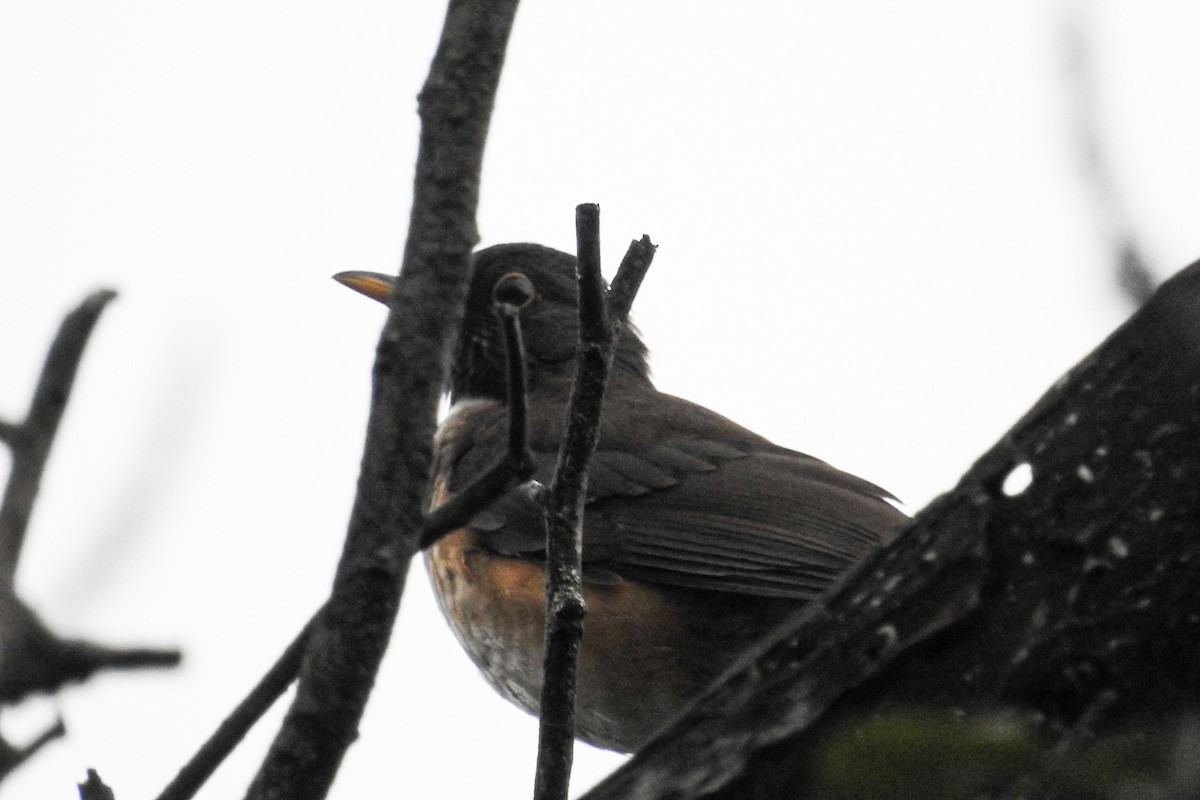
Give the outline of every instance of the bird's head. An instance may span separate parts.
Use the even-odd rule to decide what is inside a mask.
[[[538,244],[501,244],[475,252],[472,262],[473,275],[452,363],[448,389],[452,400],[474,398],[507,399],[504,337],[496,316],[494,294],[498,281],[533,288],[520,311],[530,392],[568,385],[573,375],[578,329],[578,291],[574,256]],[[635,328],[627,323],[619,341],[614,362],[614,378],[648,379],[647,351]],[[337,281],[386,304],[395,278],[368,272],[345,272],[334,276]],[[510,283],[518,276],[524,276],[530,285]]]

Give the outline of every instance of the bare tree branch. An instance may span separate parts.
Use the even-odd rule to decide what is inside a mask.
[[[508,372],[509,418],[509,440],[506,455],[473,483],[456,493],[452,499],[425,516],[421,537],[421,549],[430,546],[448,533],[464,525],[507,490],[530,477],[535,467],[534,458],[528,444],[526,367],[519,317],[521,303],[510,287],[505,300],[497,300],[497,312],[504,331]],[[251,728],[297,677],[309,637],[318,620],[319,612],[306,625],[259,683],[164,790],[157,800],[186,800],[192,797],[233,750]]]
[[[1148,300],[1158,285],[1142,254],[1128,210],[1123,201],[1111,163],[1111,150],[1102,134],[1100,114],[1100,95],[1095,56],[1086,18],[1092,11],[1086,4],[1077,2],[1070,5],[1064,28],[1063,39],[1067,56],[1063,73],[1071,119],[1070,128],[1080,154],[1082,175],[1092,199],[1101,233],[1110,244],[1117,283],[1123,294],[1134,307],[1139,307]]]
[[[426,515],[419,545],[422,550],[430,547],[446,535],[463,526],[507,490],[531,478],[537,465],[528,444],[527,423],[527,387],[525,358],[519,318],[520,308],[514,303],[497,301],[497,310],[504,330],[508,381],[507,385],[509,425],[508,448],[504,456],[470,484],[457,492],[446,502]]]
[[[301,670],[297,696],[247,796],[253,798],[323,798],[352,740],[391,632],[412,554],[417,553],[438,399],[445,380],[446,358],[460,322],[469,279],[469,256],[478,239],[475,222],[483,148],[508,37],[516,7],[516,0],[451,0],[437,53],[419,103],[422,128],[409,233],[402,267],[390,301],[390,312],[377,348],[370,415],[360,477],[346,541],[329,602],[316,621]]]
[[[616,315],[610,315],[602,279],[599,237],[599,206],[582,203],[576,213],[580,326],[575,380],[567,418],[568,422],[547,504],[547,617],[535,800],[566,800],[573,758],[577,665],[586,611],[582,588],[582,528],[588,465],[598,441],[603,400],[615,350],[616,338],[653,253],[648,239],[632,244],[615,281]]]
[[[917,706],[971,713],[1015,708],[1046,743],[1079,741],[1132,726],[1148,732],[1200,704],[1200,615],[1200,383],[1200,268],[1198,261],[1165,283],[1148,303],[1051,389],[947,494],[932,502],[894,542],[873,555],[748,652],[676,721],[585,797],[589,800],[625,798],[789,798],[821,796],[819,756],[833,733],[859,720]],[[1024,491],[1005,490],[1005,478],[1021,465],[1032,469],[1033,481]]]
[[[12,587],[20,555],[45,465],[74,382],[76,372],[92,330],[101,313],[117,293],[110,290],[101,290],[89,296],[65,318],[51,346],[36,387],[26,419],[19,425],[4,423],[0,428],[0,437],[12,450],[12,464],[0,513],[0,585]]]
[[[81,681],[100,669],[174,666],[182,658],[177,650],[109,647],[80,640],[64,640],[53,634],[16,594],[14,583],[19,561],[49,454],[70,396],[82,355],[99,316],[116,294],[106,289],[93,293],[65,317],[49,349],[25,419],[21,423],[0,422],[0,440],[11,449],[11,465],[0,513],[0,702],[15,702],[34,692],[54,692],[70,681]],[[61,720],[30,745],[17,749],[0,740],[0,778],[25,761],[47,742],[64,734]]]
[[[607,293],[609,323],[616,329],[624,326],[633,301],[653,259],[656,247],[645,234],[640,240],[631,242]]]
[[[87,769],[87,777],[84,783],[78,785],[81,800],[114,800],[115,795],[110,787],[103,783],[98,774],[94,769]]]
[[[26,761],[48,743],[64,736],[66,732],[63,720],[59,716],[54,724],[28,744],[22,747],[13,747],[0,740],[0,778],[6,776]]]
[[[226,719],[160,794],[157,800],[190,800],[216,769],[232,752],[253,726],[286,690],[296,678],[312,628],[317,618],[315,614],[254,688]]]

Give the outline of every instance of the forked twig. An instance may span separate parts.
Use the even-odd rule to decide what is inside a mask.
[[[54,692],[68,682],[84,680],[100,669],[172,666],[182,658],[177,650],[109,647],[80,640],[65,640],[54,634],[17,595],[14,582],[44,470],[72,390],[83,353],[101,313],[117,295],[111,289],[94,292],[65,317],[49,349],[24,421],[0,421],[0,440],[11,450],[11,465],[0,510],[0,701],[15,702],[36,691]],[[28,746],[17,749],[0,740],[0,778],[26,760],[46,743],[64,734],[61,719]]]
[[[580,324],[575,381],[567,417],[569,424],[559,454],[555,477],[550,487],[547,514],[547,621],[537,767],[534,800],[566,800],[573,758],[577,663],[586,611],[582,588],[582,527],[589,462],[597,444],[604,395],[621,326],[653,256],[653,247],[647,237],[632,244],[606,298],[600,269],[599,208],[596,204],[581,204],[576,211]]]

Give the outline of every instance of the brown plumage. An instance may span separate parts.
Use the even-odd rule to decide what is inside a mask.
[[[872,548],[891,539],[907,519],[878,487],[804,454],[782,448],[707,409],[657,391],[650,380],[644,345],[631,325],[621,336],[605,402],[598,447],[590,466],[583,543],[585,594],[589,609],[580,659],[577,730],[580,739],[610,749],[635,750],[724,668],[741,649],[792,610],[817,595]],[[448,391],[456,404],[437,437],[431,506],[437,505],[494,462],[505,446],[507,426],[503,344],[491,304],[492,287],[500,276],[519,271],[531,280],[537,296],[522,313],[529,377],[529,435],[539,466],[534,479],[548,485],[552,476],[573,374],[577,316],[573,257],[534,244],[496,246],[479,252]],[[465,649],[498,692],[532,713],[537,713],[544,625],[544,537],[540,509],[527,490],[517,488],[427,552],[426,558],[440,606]],[[373,297],[386,297],[389,278],[356,273],[339,278]]]

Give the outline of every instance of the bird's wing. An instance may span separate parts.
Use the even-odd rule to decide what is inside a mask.
[[[651,444],[602,440],[590,464],[584,535],[585,577],[603,580],[613,575],[676,586],[759,595],[807,599],[818,595],[843,571],[880,543],[890,540],[908,518],[884,500],[888,493],[817,459],[772,445],[728,422],[730,438],[716,438],[723,430],[675,430]],[[471,526],[486,533],[486,545],[500,552],[532,558],[545,558],[541,506],[528,490],[513,490],[475,518]],[[547,484],[552,479],[555,454],[538,452],[539,468],[534,479]]]

